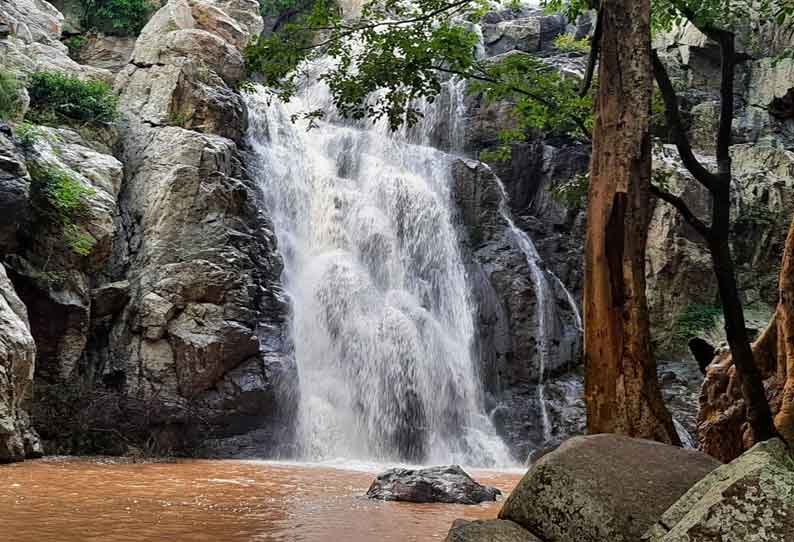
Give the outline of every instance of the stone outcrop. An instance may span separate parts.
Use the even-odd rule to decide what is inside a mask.
[[[474,521],[456,520],[453,524],[445,541],[451,542],[541,542],[540,540],[517,524],[511,521],[499,520],[478,520]]]
[[[759,444],[731,463],[720,467],[701,480],[663,514],[659,521],[646,533],[642,540],[649,542],[684,542],[704,540],[719,540],[725,542],[794,542],[794,456],[781,440],[774,439]]]
[[[479,484],[457,465],[419,469],[410,469],[394,468],[378,475],[367,492],[367,498],[389,501],[401,501],[419,503],[441,503],[476,504],[487,501],[494,501],[501,492],[495,488]]]
[[[30,424],[28,409],[32,388],[36,349],[28,321],[26,308],[17,295],[13,286],[6,273],[4,265],[0,264],[0,463],[24,459],[41,455],[42,451],[38,436]]]
[[[566,394],[569,388],[562,382],[552,381],[552,377],[579,364],[581,334],[577,314],[560,282],[533,251],[531,240],[509,222],[506,197],[499,180],[486,165],[475,161],[458,160],[453,165],[453,192],[468,241],[469,261],[468,266],[473,288],[473,297],[477,300],[481,372],[499,430],[518,458],[526,458],[529,453],[543,445],[547,436],[540,414],[542,407],[538,401],[538,386],[548,384],[554,439],[561,440],[580,428],[567,426],[567,408],[579,398]],[[541,295],[545,303],[542,326],[536,315],[540,309]],[[530,261],[536,262],[536,268],[531,270]]]
[[[696,483],[720,465],[717,461],[699,452],[616,435],[594,435],[572,438],[536,462],[507,499],[499,515],[500,519],[513,521],[545,542],[602,542],[606,540],[617,542],[634,542],[659,520],[663,513]]]
[[[171,0],[153,16],[138,38],[129,63],[115,83],[120,93],[122,156],[127,171],[120,201],[122,234],[117,240],[108,278],[128,282],[128,303],[96,329],[98,336],[108,336],[92,355],[101,375],[114,375],[124,393],[160,412],[154,430],[160,450],[198,445],[204,438],[215,439],[214,446],[222,448],[222,440],[269,424],[288,425],[289,414],[278,410],[290,405],[295,369],[282,333],[286,313],[278,282],[281,269],[271,225],[260,211],[258,187],[244,168],[238,146],[246,127],[245,106],[236,88],[243,75],[242,47],[263,28],[255,0]],[[264,447],[274,448],[282,439],[270,435]]]

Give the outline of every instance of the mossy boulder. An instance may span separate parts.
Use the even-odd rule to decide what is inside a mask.
[[[662,515],[661,519],[643,537],[644,542],[686,542],[705,541],[736,542],[794,542],[794,458],[784,443],[777,438],[757,445],[734,461],[717,469],[700,481]]]

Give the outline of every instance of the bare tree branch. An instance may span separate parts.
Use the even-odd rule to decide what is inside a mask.
[[[677,95],[664,65],[655,50],[652,53],[653,72],[665,103],[665,116],[680,156],[684,165],[693,175],[695,179],[711,191],[716,190],[720,182],[719,178],[702,165],[693,152],[688,137],[681,121]]]
[[[670,193],[651,183],[650,188],[650,192],[657,197],[673,206],[682,216],[688,224],[690,224],[706,241],[711,236],[711,229],[699,218],[693,213],[684,200]]]

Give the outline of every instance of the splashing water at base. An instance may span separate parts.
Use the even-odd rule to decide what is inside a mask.
[[[487,466],[512,465],[512,458],[483,411],[479,375],[472,353],[474,335],[473,308],[455,229],[450,194],[450,156],[428,146],[409,143],[409,135],[393,136],[380,124],[367,128],[323,121],[313,130],[290,122],[293,113],[317,108],[319,104],[332,109],[325,87],[313,84],[292,104],[269,103],[264,95],[249,95],[250,124],[249,140],[257,158],[257,168],[268,211],[273,219],[285,265],[282,281],[293,303],[292,335],[299,372],[301,398],[299,432],[304,457],[313,460],[339,457],[381,461],[451,463]],[[451,121],[451,142],[460,124]],[[454,103],[448,106],[454,115],[460,108]],[[435,111],[426,111],[426,118],[433,118]]]

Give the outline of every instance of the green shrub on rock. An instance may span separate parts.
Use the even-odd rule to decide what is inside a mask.
[[[18,111],[20,104],[20,86],[16,77],[11,73],[4,70],[0,70],[0,120],[9,120],[15,117]]]
[[[102,81],[85,81],[56,72],[43,71],[32,74],[28,84],[28,92],[30,96],[32,113],[35,118],[43,123],[56,122],[59,117],[83,122],[102,123],[110,123],[115,119],[118,99],[109,85]]]
[[[79,221],[88,213],[86,198],[94,194],[93,189],[85,186],[66,171],[55,166],[34,163],[28,163],[28,168],[31,178],[31,200],[38,225],[49,224],[60,228],[64,244],[77,255],[86,256],[90,254],[97,241],[79,225]]]
[[[156,6],[152,0],[81,0],[83,11],[82,23],[85,28],[111,35],[124,36],[137,36],[156,10]]]

